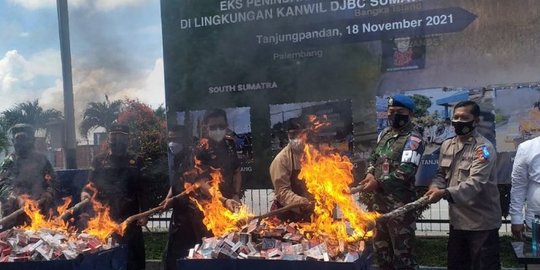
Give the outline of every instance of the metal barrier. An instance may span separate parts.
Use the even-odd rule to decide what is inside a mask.
[[[423,234],[427,235],[434,234],[446,234],[449,230],[448,203],[442,199],[440,202],[431,205],[429,209],[425,210],[422,214],[421,218],[417,221],[417,234]],[[257,215],[268,212],[274,199],[274,194],[272,189],[250,189],[245,191],[243,201],[243,203],[247,205],[251,213]],[[169,211],[152,216],[149,220],[148,226],[151,231],[165,231],[168,229],[171,211]],[[510,220],[503,219],[503,224],[500,229],[499,232],[503,234],[507,234],[511,232],[510,225]]]

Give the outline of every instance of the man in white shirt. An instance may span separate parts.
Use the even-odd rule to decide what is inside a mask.
[[[525,228],[523,221],[525,220],[526,225],[530,228],[532,222],[535,214],[540,216],[540,137],[538,137],[524,142],[519,145],[514,161],[512,175],[511,201],[510,205],[511,227],[512,233],[516,238],[520,239]],[[525,218],[522,216],[525,212]],[[523,210],[525,206],[525,211]]]

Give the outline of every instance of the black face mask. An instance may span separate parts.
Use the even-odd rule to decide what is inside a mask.
[[[474,120],[470,120],[472,121],[464,122],[456,121],[452,121],[452,125],[454,128],[456,135],[463,136],[461,135],[466,135],[472,132],[475,128],[474,124]]]
[[[32,151],[33,145],[31,144],[26,143],[22,143],[16,142],[18,143],[14,143],[14,149],[17,156],[24,157],[28,156],[28,154]]]
[[[389,124],[394,128],[400,129],[409,123],[410,119],[409,115],[397,114],[393,114],[388,117]]]

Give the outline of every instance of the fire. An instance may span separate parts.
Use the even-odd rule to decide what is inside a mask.
[[[223,197],[219,189],[219,185],[222,180],[222,176],[219,170],[211,168],[210,177],[210,185],[208,191],[212,197],[207,200],[190,198],[197,206],[200,211],[203,212],[204,216],[203,222],[208,230],[212,232],[214,236],[222,236],[231,232],[238,231],[240,230],[240,223],[243,221],[247,221],[250,216],[247,206],[243,205],[235,213],[226,208],[221,201]]]
[[[113,233],[116,233],[122,236],[125,228],[121,227],[118,223],[114,222],[110,216],[110,208],[95,199],[98,191],[92,183],[85,186],[93,193],[90,201],[95,214],[95,216],[88,221],[87,228],[83,232],[96,237],[102,241],[102,242],[106,242],[107,238]]]
[[[52,230],[68,232],[69,233],[74,231],[70,229],[67,222],[53,218],[48,218],[40,212],[39,202],[32,199],[27,195],[21,195],[24,202],[23,210],[30,220],[30,224],[27,224],[21,227],[25,230],[37,231],[41,229],[48,229]],[[64,202],[57,210],[59,214],[65,212],[71,202],[71,197],[63,198]]]
[[[327,115],[322,115],[320,118],[314,115],[308,115],[307,117],[309,122],[311,126],[310,127],[311,131],[315,132],[319,132],[323,128],[331,126],[331,122],[328,120]]]
[[[312,146],[306,145],[304,149],[304,156],[299,177],[304,181],[309,192],[314,196],[315,202],[314,214],[312,217],[312,223],[306,226],[305,229],[317,233],[321,236],[326,236],[335,239],[344,239],[349,242],[353,242],[359,239],[372,236],[372,232],[367,231],[367,224],[375,222],[379,214],[366,212],[354,201],[353,197],[349,195],[349,186],[353,181],[353,177],[352,173],[353,165],[347,157],[335,153],[326,155],[321,153]],[[335,220],[333,214],[336,207],[340,209],[344,218],[343,220]],[[353,230],[348,231],[348,226]]]

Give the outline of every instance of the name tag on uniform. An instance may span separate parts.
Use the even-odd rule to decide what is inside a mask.
[[[419,165],[421,157],[421,153],[420,155],[418,152],[411,150],[407,150],[403,151],[401,162],[406,163],[412,163],[418,165]]]

